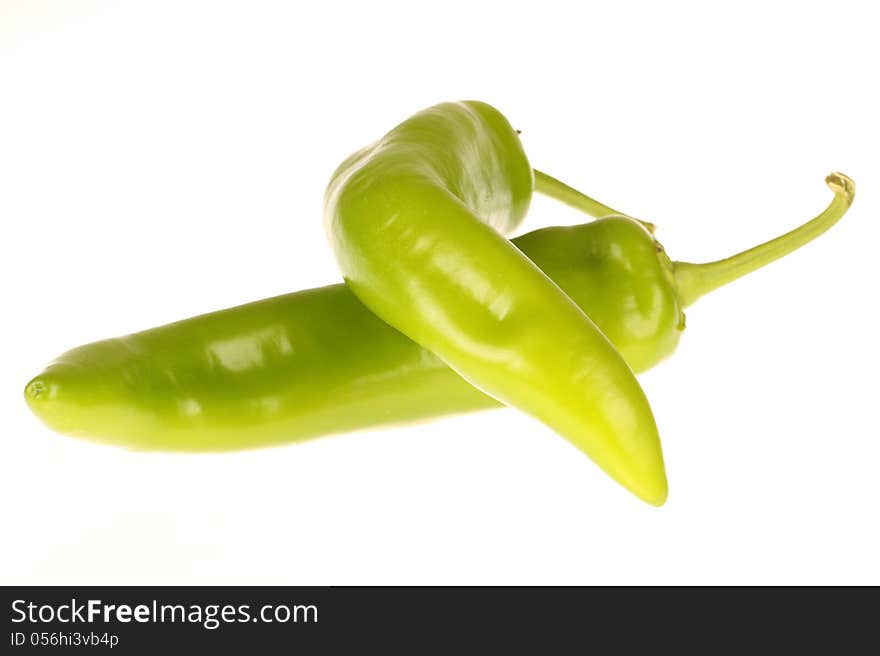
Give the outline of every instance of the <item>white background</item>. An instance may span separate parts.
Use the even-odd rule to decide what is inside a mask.
[[[880,583],[880,430],[877,423],[880,144],[877,87],[880,23],[872,2],[705,3],[528,3],[54,2],[0,0],[0,196],[2,315],[0,323],[0,583],[134,584],[549,583]],[[297,446],[225,455],[136,454],[52,434],[28,412],[22,386],[53,357],[79,344],[338,279],[320,220],[324,185],[337,162],[425,105],[472,97],[494,103],[520,129],[532,163],[611,205],[660,225],[659,236],[674,259],[699,261],[722,257],[787,230],[820,212],[831,198],[822,177],[837,169],[854,177],[859,190],[852,211],[836,228],[799,252],[698,302],[688,313],[688,327],[677,354],[641,378],[661,428],[670,484],[670,500],[661,510],[644,505],[617,487],[567,442],[512,410],[494,411],[427,425],[331,438]],[[522,230],[581,221],[575,212],[538,197]]]

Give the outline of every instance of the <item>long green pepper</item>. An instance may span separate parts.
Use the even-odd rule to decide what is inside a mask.
[[[32,410],[54,430],[135,448],[186,450],[215,450],[261,446],[371,426],[383,425],[498,405],[445,366],[442,361],[372,315],[343,285],[287,295],[203,316],[126,337],[89,344],[63,354],[28,384],[24,393]],[[648,368],[673,351],[685,324],[682,308],[704,293],[786,254],[824,232],[846,212],[855,190],[847,177],[835,173],[827,179],[836,196],[824,213],[792,232],[727,260],[703,265],[672,263],[642,222],[623,216],[609,217],[580,227],[540,229],[512,241],[588,314],[637,372]],[[545,174],[535,172],[535,189],[597,217],[614,211]],[[363,152],[348,161],[367,157]]]

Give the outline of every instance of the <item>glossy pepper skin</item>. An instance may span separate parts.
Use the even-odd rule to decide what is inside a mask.
[[[660,506],[667,497],[667,483],[658,433],[650,407],[631,369],[598,328],[568,296],[504,237],[519,225],[530,203],[535,179],[516,132],[497,110],[481,102],[460,102],[433,106],[403,122],[374,144],[352,155],[333,175],[326,194],[325,220],[330,241],[348,287],[372,313],[433,353],[474,386],[502,402],[537,418],[581,449],[609,475],[645,502]]]

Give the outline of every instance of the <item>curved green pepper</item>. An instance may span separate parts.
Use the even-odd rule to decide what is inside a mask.
[[[503,236],[517,227],[527,211],[534,185],[533,174],[515,130],[497,110],[480,102],[446,103],[424,110],[397,126],[377,142],[353,155],[336,170],[327,189],[325,214],[328,236],[348,287],[371,312],[438,356],[471,384],[504,403],[532,415],[572,442],[614,479],[645,501],[659,506],[667,497],[667,483],[657,429],[648,403],[631,369],[598,328],[568,296]]]

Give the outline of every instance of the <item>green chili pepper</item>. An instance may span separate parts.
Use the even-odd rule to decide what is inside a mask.
[[[354,154],[336,170],[327,189],[325,215],[328,236],[348,287],[371,312],[437,356],[479,390],[542,421],[587,454],[613,478],[643,500],[660,506],[667,497],[667,483],[658,433],[649,404],[631,369],[598,328],[568,296],[503,236],[516,228],[526,214],[535,180],[517,133],[497,110],[481,102],[445,103],[422,111],[394,128],[376,143]]]
[[[431,354],[371,315],[342,284],[283,296],[203,316],[121,338],[97,342],[66,352],[26,386],[25,396],[32,410],[55,431],[136,448],[184,450],[221,450],[262,446],[360,428],[394,423],[495,406],[497,402],[474,389]],[[852,201],[854,186],[847,177],[835,173],[826,179],[836,196],[826,211],[800,228],[738,256],[706,265],[672,263],[641,222],[617,216],[582,226],[537,230],[512,241],[585,310],[637,372],[649,368],[674,350],[684,323],[681,309],[702,294],[794,250],[824,232],[842,216]],[[541,172],[535,172],[536,189],[597,217],[615,211]]]

